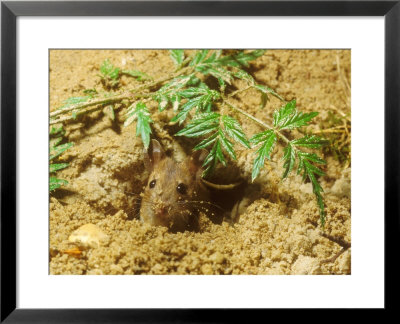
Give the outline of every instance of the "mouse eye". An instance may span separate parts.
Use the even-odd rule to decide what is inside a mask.
[[[150,189],[151,188],[154,188],[156,183],[156,180],[152,180],[149,184]]]
[[[185,184],[181,183],[176,187],[177,192],[184,195],[185,193],[186,195],[187,190],[187,186]]]

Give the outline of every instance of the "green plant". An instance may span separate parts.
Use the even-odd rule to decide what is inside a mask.
[[[49,182],[49,191],[51,192],[63,185],[68,185],[68,180],[60,179],[56,177],[51,175],[56,173],[58,171],[67,167],[69,163],[54,163],[54,161],[58,157],[65,151],[74,145],[72,142],[68,143],[60,144],[63,138],[65,132],[62,125],[58,125],[56,126],[52,126],[50,130],[50,137],[54,137],[50,139],[50,147],[49,162],[50,160],[49,171],[50,175]]]
[[[302,175],[304,181],[310,181],[319,207],[321,223],[324,227],[326,217],[324,201],[322,194],[323,190],[317,178],[325,174],[317,165],[322,165],[326,162],[310,150],[319,149],[327,142],[317,135],[306,135],[300,138],[289,139],[285,133],[307,126],[318,113],[316,112],[305,113],[298,111],[295,99],[288,102],[267,85],[258,84],[251,74],[246,71],[249,66],[249,62],[256,59],[264,54],[265,50],[243,51],[231,51],[227,56],[220,50],[197,50],[186,56],[184,50],[171,50],[170,55],[177,69],[165,78],[154,80],[141,72],[127,73],[115,67],[107,60],[100,67],[102,82],[106,92],[93,91],[85,93],[84,97],[71,98],[61,107],[50,114],[50,125],[77,118],[80,115],[96,110],[112,107],[112,117],[116,107],[126,107],[127,111],[124,123],[126,127],[136,120],[136,134],[141,137],[145,148],[149,147],[152,120],[151,115],[157,112],[149,110],[149,102],[154,101],[158,103],[158,112],[171,108],[175,115],[171,121],[184,127],[175,135],[201,139],[194,149],[209,148],[209,153],[204,162],[206,175],[213,171],[218,163],[226,165],[228,157],[236,161],[235,143],[241,145],[247,149],[255,149],[252,176],[253,181],[257,178],[267,159],[271,160],[273,149],[278,142],[284,145],[283,153],[284,167],[282,178],[287,178],[291,171],[297,168],[297,174]],[[281,107],[274,111],[272,126],[258,119],[232,103],[232,98],[249,89],[256,89],[261,95],[260,106],[264,108],[271,94],[282,102]],[[248,139],[235,115],[242,115],[260,126],[263,130]],[[120,78],[123,74],[134,77],[143,83],[132,89],[115,91],[108,90],[118,88]],[[237,90],[233,90],[233,80],[242,80],[246,85]],[[217,86],[211,86],[207,80],[210,76],[217,81]]]

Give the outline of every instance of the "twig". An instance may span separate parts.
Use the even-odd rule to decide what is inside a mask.
[[[321,261],[321,263],[331,263],[335,262],[338,257],[351,247],[351,243],[346,241],[342,238],[340,237],[336,237],[323,232],[319,232],[319,235],[337,244],[342,247],[342,249],[332,257]],[[315,227],[318,227],[318,224],[315,222],[310,220],[309,222]]]
[[[131,98],[134,95],[128,94],[127,92],[125,93],[114,96],[106,98],[102,98],[100,99],[96,98],[83,103],[80,103],[68,106],[67,107],[56,110],[50,113],[50,118],[66,113],[73,110],[85,108],[91,106],[110,103],[111,102],[116,102]]]
[[[94,107],[87,107],[87,109],[77,111],[76,116],[70,115],[51,120],[50,121],[49,123],[50,125],[55,124],[66,121],[76,119],[76,117],[85,113],[93,112],[104,108],[104,104],[100,105],[98,105]],[[147,98],[141,101],[144,103],[149,101],[153,98]]]
[[[344,253],[347,249],[348,248],[342,248],[339,252],[332,257],[321,261],[321,263],[334,263],[338,257]]]
[[[346,241],[342,238],[340,237],[336,237],[323,232],[320,232],[319,234],[324,237],[328,239],[346,249],[350,248],[352,244]]]
[[[241,89],[239,89],[231,93],[227,96],[226,97],[226,98],[230,98],[235,96],[240,93],[248,90],[254,87],[252,86],[248,86],[248,87]]]
[[[76,119],[78,115],[80,115],[84,113],[93,112],[97,110],[99,110],[103,108],[103,106],[98,106],[94,107],[89,107],[89,108],[82,111],[79,111],[76,116],[69,115],[67,116],[57,118],[59,119],[50,120],[49,124],[51,125],[70,120],[75,119]]]
[[[321,261],[321,263],[331,263],[335,262],[338,257],[351,247],[351,243],[348,242],[343,239],[344,238],[339,237],[335,237],[323,232],[320,232],[319,234],[324,237],[335,243],[336,243],[342,247],[342,248],[337,254],[332,257]]]

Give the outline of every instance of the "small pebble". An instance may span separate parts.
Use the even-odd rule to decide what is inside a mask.
[[[210,259],[214,262],[218,264],[222,264],[225,260],[225,258],[223,254],[219,252],[216,252],[212,255],[211,255]]]
[[[338,259],[338,265],[340,270],[344,273],[350,273],[351,271],[351,256],[348,250]]]
[[[211,265],[209,264],[204,264],[201,268],[202,273],[205,275],[209,275],[213,274],[213,270]]]
[[[69,237],[69,242],[76,243],[84,247],[89,248],[95,248],[99,247],[103,243],[105,243],[108,239],[107,235],[101,231],[99,227],[93,224],[85,224],[73,232]]]
[[[300,255],[296,261],[292,266],[292,269],[291,274],[298,275],[316,275],[321,274],[320,261],[319,263],[318,259],[314,258],[308,256]]]

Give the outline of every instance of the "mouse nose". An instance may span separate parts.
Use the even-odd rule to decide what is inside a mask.
[[[167,205],[162,205],[158,207],[156,211],[157,215],[164,217],[168,215],[168,209],[169,209]]]

